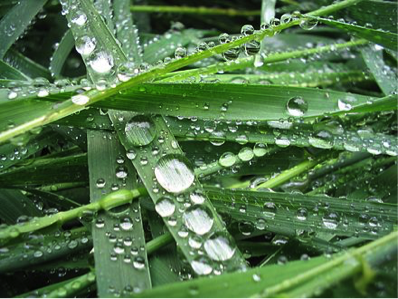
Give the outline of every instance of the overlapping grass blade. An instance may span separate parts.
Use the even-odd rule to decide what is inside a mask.
[[[398,41],[397,34],[392,32],[382,30],[378,30],[348,23],[324,18],[317,18],[318,21],[328,25],[342,29],[352,34],[356,35],[360,37],[368,40],[376,44],[381,45],[392,50],[397,51],[397,43]]]
[[[361,49],[361,53],[363,58],[364,58],[365,62],[372,73],[381,90],[382,90],[385,95],[388,95],[397,90],[397,76],[396,72],[385,63],[383,59],[383,55],[382,51],[378,51],[373,47],[370,46],[365,48]]]
[[[228,190],[219,190],[213,187],[206,187],[207,194],[218,210],[226,212],[234,219],[241,221],[249,221],[253,227],[257,226],[274,232],[304,239],[309,238],[319,232],[327,232],[344,236],[359,236],[372,239],[385,235],[392,231],[394,224],[397,219],[396,210],[396,205],[375,203],[363,200],[353,199],[344,199],[321,196],[310,196],[306,195],[260,191]],[[230,206],[233,198],[236,206]],[[241,213],[240,209],[244,209],[246,213]],[[382,209],[383,214],[379,214]]]
[[[11,49],[4,55],[4,61],[20,71],[25,75],[31,78],[37,78],[37,77],[49,79],[51,78],[50,72],[46,68],[27,57],[15,50]]]
[[[137,200],[129,205],[114,210],[99,213],[92,225],[95,257],[98,295],[102,297],[112,296],[125,292],[129,293],[138,288],[143,289],[150,288],[151,284],[149,273],[149,267],[145,250],[140,250],[145,247],[145,241],[139,201]],[[109,194],[112,189],[121,188],[133,189],[136,178],[135,172],[125,155],[125,151],[112,133],[100,131],[88,131],[88,155],[90,178],[90,192],[91,202],[96,202],[105,194]],[[110,236],[105,233],[110,230],[114,230]]]
[[[1,35],[0,44],[1,44],[0,51],[0,58],[1,60],[12,45],[19,37],[24,31],[38,12],[42,9],[43,5],[48,1],[46,0],[40,0],[34,1],[24,0],[19,2],[0,20],[0,32],[5,33]]]
[[[182,59],[178,59],[165,65],[155,67],[132,78],[126,82],[120,84],[113,88],[106,91],[89,91],[81,98],[78,106],[71,99],[60,103],[56,108],[51,110],[47,109],[43,109],[40,115],[36,115],[26,120],[25,124],[16,126],[0,133],[0,143],[8,140],[14,136],[21,134],[39,126],[42,126],[82,110],[87,106],[116,94],[135,85],[162,75],[217,54],[221,54],[227,50],[244,44],[255,39],[259,40],[269,35],[273,35],[274,31],[279,31],[297,25],[300,21],[293,21],[289,23],[277,26],[271,30],[260,31],[251,35],[242,37],[228,43],[219,45],[205,51],[190,55]],[[321,15],[324,13],[328,14],[351,5],[357,2],[357,0],[347,0],[331,5],[315,12],[314,15]],[[100,25],[95,28],[95,31],[101,31],[104,25]],[[109,42],[112,48],[115,43],[112,39]],[[122,55],[118,49],[114,53],[118,53]]]
[[[62,69],[67,59],[75,44],[71,30],[67,30],[58,45],[58,46],[54,52],[50,62],[50,64],[49,68],[51,72],[51,76],[55,78],[59,78],[61,75]]]
[[[388,260],[388,255],[395,253],[397,249],[396,238],[398,233],[394,232],[369,244],[354,250],[336,255],[329,259],[324,256],[317,257],[307,261],[294,261],[283,266],[279,265],[273,265],[260,268],[256,268],[243,273],[234,273],[212,278],[212,284],[207,277],[182,283],[168,285],[151,290],[140,294],[140,297],[188,297],[194,292],[195,296],[202,297],[224,297],[228,296],[235,297],[271,297],[288,295],[308,297],[314,295],[317,290],[321,291],[352,275],[363,272],[364,262],[368,265],[377,265]],[[315,283],[320,288],[305,288]]]

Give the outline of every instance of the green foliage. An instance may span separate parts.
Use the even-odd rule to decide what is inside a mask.
[[[212,2],[194,1],[187,6],[175,1],[159,1],[143,5],[125,0],[63,0],[57,1],[3,0],[0,7],[0,297],[395,297],[397,293],[397,119],[397,2],[380,0],[304,1],[280,0]]]

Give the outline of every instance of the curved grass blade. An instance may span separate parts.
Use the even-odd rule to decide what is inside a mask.
[[[392,93],[397,90],[397,80],[398,80],[396,72],[393,71],[393,69],[386,65],[384,61],[382,51],[375,49],[375,47],[368,46],[368,47],[361,49],[361,54],[364,59],[366,64],[372,73],[381,90],[382,90],[385,95],[388,95]]]
[[[42,215],[41,211],[37,209],[37,208],[28,197],[25,196],[20,190],[12,189],[0,189],[0,205],[1,203],[0,217],[1,221],[7,224],[15,224],[20,216],[33,217]]]
[[[33,1],[27,0],[21,0],[1,19],[0,24],[0,32],[5,33],[0,35],[0,58],[1,60],[12,45],[24,31],[36,15],[42,8],[47,1],[48,0],[37,0]]]
[[[376,44],[381,45],[392,50],[397,51],[398,34],[387,31],[374,29],[338,21],[328,19],[324,18],[315,18],[320,22],[341,29],[365,39],[366,39]]]
[[[75,44],[71,30],[67,30],[66,32],[59,43],[58,46],[54,52],[52,58],[51,56],[50,67],[49,67],[51,74],[51,76],[55,78],[59,78],[61,75],[62,69],[67,59]]]
[[[30,78],[4,61],[0,60],[0,78],[4,79],[17,80],[29,80]]]
[[[98,295],[103,298],[123,293],[127,294],[146,289],[151,287],[149,268],[146,251],[140,249],[146,247],[139,202],[137,199],[130,204],[108,211],[100,212],[92,226],[96,269]],[[90,194],[91,202],[97,202],[103,195],[111,193],[113,189],[123,187],[132,189],[135,181],[135,172],[125,155],[124,149],[112,133],[100,131],[88,131],[88,158],[90,177]],[[109,231],[113,231],[109,236],[105,233]]]
[[[31,78],[37,78],[37,77],[49,79],[51,78],[49,71],[41,65],[35,62],[29,58],[18,52],[15,50],[11,49],[4,55],[4,61],[20,71],[27,76]]]

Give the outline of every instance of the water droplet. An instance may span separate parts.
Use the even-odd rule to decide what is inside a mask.
[[[232,153],[230,152],[226,152],[222,154],[219,159],[219,164],[224,167],[230,167],[234,165],[237,161],[237,157]]]
[[[89,64],[91,67],[96,73],[103,74],[110,72],[110,71],[114,65],[114,63],[113,56],[103,51],[101,51],[96,53],[92,59],[90,60]]]
[[[218,37],[220,43],[223,44],[224,44],[231,41],[231,40],[230,36],[226,33],[222,33],[221,35],[220,33],[219,39]]]
[[[122,218],[122,219],[120,223],[120,228],[125,231],[130,231],[133,227],[133,222],[131,218],[129,217],[126,217]]]
[[[91,54],[94,50],[96,46],[96,42],[95,38],[92,38],[88,36],[84,36],[77,38],[75,42],[75,46],[78,53],[84,56],[87,56]]]
[[[245,54],[249,56],[251,55],[255,55],[255,54],[259,53],[261,46],[260,42],[256,41],[257,40],[253,40],[245,44]],[[263,64],[261,60],[261,65],[255,65],[258,67],[262,66]]]
[[[281,23],[282,24],[286,24],[290,22],[291,22],[292,18],[293,17],[289,14],[283,14],[280,19]]]
[[[125,130],[127,137],[131,143],[135,146],[144,146],[149,144],[155,139],[156,135],[156,130],[155,125],[152,120],[148,117],[144,115],[137,115],[132,118],[126,123]]]
[[[199,205],[194,205],[186,210],[183,216],[184,222],[188,229],[199,235],[203,235],[209,232],[213,225],[213,219],[211,211],[207,207],[203,207]]]
[[[145,260],[141,257],[138,256],[134,258],[133,265],[135,269],[140,270],[144,269],[145,267]]]
[[[318,22],[316,19],[306,18],[305,18],[301,20],[299,24],[300,27],[305,30],[311,30],[317,26]]]
[[[191,262],[191,266],[195,273],[199,275],[207,275],[211,273],[213,269],[210,262],[207,258],[203,257],[200,257],[195,259]]]
[[[297,216],[296,214],[297,219],[301,220],[302,221],[306,220],[307,218],[308,213],[307,209],[303,208],[299,208],[297,212]]]
[[[131,149],[127,151],[126,154],[127,158],[130,160],[134,160],[136,157],[136,152],[133,150]]]
[[[243,25],[241,29],[241,34],[245,36],[246,36],[250,35],[254,33],[254,28],[253,26],[249,24],[250,25]]]
[[[71,19],[71,22],[74,24],[79,25],[77,26],[82,26],[86,23],[87,19],[86,13],[85,15],[83,12],[78,11],[76,14],[78,14],[75,17]]]
[[[339,110],[344,111],[348,111],[352,109],[352,104],[350,102],[343,99],[338,99],[338,106]]]
[[[191,193],[190,196],[191,201],[195,204],[201,204],[205,202],[206,198],[202,192],[203,191],[198,190]]]
[[[117,166],[116,173],[116,177],[122,179],[126,178],[128,175],[127,168],[124,166],[119,166],[118,168]]]
[[[43,256],[43,252],[39,250],[37,252],[36,250],[33,254],[33,255],[35,258],[39,258]]]
[[[175,209],[175,205],[172,199],[171,199],[167,197],[163,197],[156,202],[155,208],[158,214],[162,217],[166,217],[170,216],[174,213]]]
[[[297,117],[303,116],[306,113],[308,109],[308,103],[302,97],[296,96],[298,97],[293,97],[288,100],[287,105],[287,110],[290,115]]]
[[[261,157],[265,155],[266,155],[267,151],[267,145],[263,143],[256,143],[253,149],[253,152],[256,157]]]
[[[239,159],[243,161],[249,161],[253,159],[254,155],[254,154],[252,149],[248,147],[245,147],[241,149],[238,154]]]
[[[236,250],[236,246],[230,236],[221,232],[213,234],[209,239],[204,242],[204,248],[209,257],[214,260],[219,261],[225,261],[231,259],[234,254]]]
[[[178,59],[185,57],[187,54],[187,50],[185,48],[181,47],[177,47],[175,51],[175,58]]]
[[[184,191],[190,187],[193,183],[195,178],[194,174],[193,169],[190,163],[184,156],[175,154],[170,154],[160,158],[155,167],[155,176],[157,180],[162,187],[169,192],[174,193],[179,193]]]
[[[334,212],[329,212],[323,216],[323,223],[326,228],[335,230],[339,224],[340,218],[338,214]]]
[[[313,136],[309,137],[309,143],[313,146],[317,148],[328,149],[333,148],[333,143],[334,145],[333,139],[333,135],[329,132],[325,130],[321,130],[321,131],[315,133]]]
[[[77,94],[79,95],[72,96],[72,98],[71,99],[74,104],[79,105],[84,105],[88,103],[90,99],[89,97],[83,94]]]

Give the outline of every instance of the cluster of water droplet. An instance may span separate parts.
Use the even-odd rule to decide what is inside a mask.
[[[155,203],[155,210],[162,217],[172,233],[177,237],[177,242],[192,256],[190,264],[197,275],[204,275],[221,273],[229,264],[231,259],[233,264],[237,262],[242,266],[239,256],[232,258],[237,250],[235,245],[227,232],[221,229],[215,220],[218,216],[211,207],[195,176],[192,164],[182,153],[177,142],[167,131],[159,129],[157,123],[162,122],[162,118],[154,118],[144,115],[136,115],[128,119],[119,114],[118,120],[131,148],[127,152],[127,156],[135,165],[141,177],[145,174],[146,187]]]

